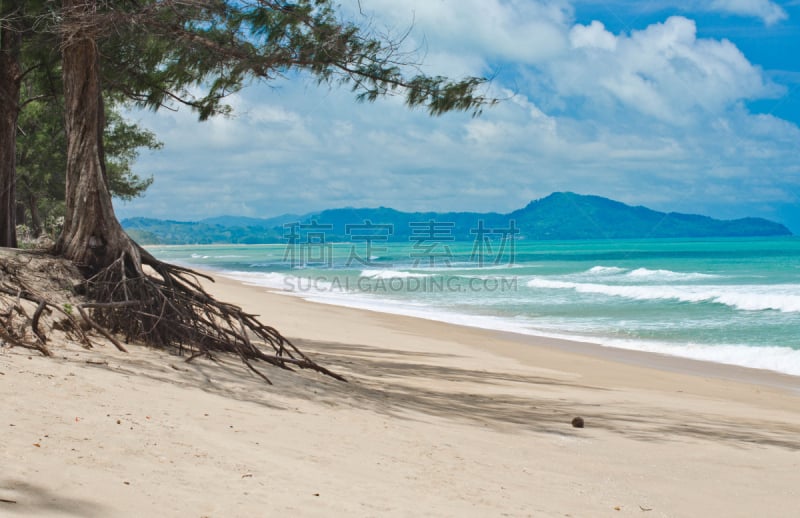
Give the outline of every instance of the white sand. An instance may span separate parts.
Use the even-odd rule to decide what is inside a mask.
[[[87,351],[73,345],[56,348],[57,359],[45,359],[20,348],[0,350],[0,516],[177,516],[202,517],[319,516],[726,516],[794,516],[800,507],[800,378],[655,356],[490,332],[415,319],[316,304],[221,279],[212,289],[220,297],[258,313],[322,363],[351,379],[346,385],[312,373],[291,374],[266,366],[262,370],[276,383],[270,387],[229,358],[221,366],[205,360],[187,364],[180,358],[135,346],[128,356],[110,346]],[[574,429],[569,422],[578,414],[586,420],[586,429]]]

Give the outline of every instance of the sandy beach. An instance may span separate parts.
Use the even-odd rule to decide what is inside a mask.
[[[266,366],[261,368],[274,384],[269,386],[231,358],[185,362],[183,358],[138,346],[126,355],[109,346],[88,350],[69,344],[54,348],[56,358],[44,358],[21,348],[0,347],[0,516],[171,516],[206,517],[305,516],[654,516],[792,516],[800,504],[800,377],[456,326],[437,322],[319,304],[220,278],[208,288],[222,300],[238,303],[281,331],[320,363],[349,378],[346,384],[312,373],[290,373]],[[570,425],[575,416],[584,418],[585,429]]]

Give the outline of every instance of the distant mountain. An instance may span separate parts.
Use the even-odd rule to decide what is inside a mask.
[[[233,227],[273,228],[281,226],[285,223],[304,220],[309,216],[305,215],[285,214],[280,216],[269,218],[257,218],[226,215],[204,219],[199,222],[201,223],[214,226]]]
[[[210,218],[197,222],[185,222],[140,218],[124,219],[121,224],[133,238],[144,244],[163,244],[286,243],[292,234],[300,235],[304,232],[320,232],[328,242],[353,240],[354,236],[385,235],[392,241],[453,239],[472,241],[481,231],[496,236],[505,232],[514,232],[519,239],[547,240],[694,237],[786,236],[792,233],[782,224],[759,218],[746,218],[734,220],[717,220],[706,216],[660,212],[640,206],[633,207],[610,199],[566,192],[551,194],[509,214],[461,212],[439,213],[407,213],[384,207],[369,209],[343,208],[302,215],[286,215],[265,219],[230,216]]]
[[[249,244],[272,243],[283,242],[283,227],[272,228],[261,226],[230,226],[200,222],[185,222],[144,218],[131,218],[122,220],[122,225],[125,230],[133,239],[142,244],[223,244],[228,243]]]
[[[507,218],[515,220],[527,238],[536,240],[553,239],[651,238],[685,237],[734,237],[791,235],[789,229],[781,224],[759,218],[746,218],[734,220],[717,220],[706,216],[685,214],[673,212],[665,213],[638,206],[633,207],[620,202],[597,196],[581,195],[568,193],[554,193],[544,198],[532,202],[524,208],[510,213]]]

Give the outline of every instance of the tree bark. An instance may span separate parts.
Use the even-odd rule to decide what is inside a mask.
[[[16,138],[19,105],[20,83],[21,78],[20,67],[21,32],[13,28],[13,21],[7,21],[0,30],[0,247],[17,247],[16,226]],[[3,1],[0,8],[0,20],[5,18],[19,9],[19,2]]]
[[[136,247],[124,232],[114,213],[105,167],[103,144],[104,112],[100,81],[98,48],[95,38],[81,21],[93,16],[97,0],[64,0],[63,4],[68,17],[62,51],[62,68],[65,97],[65,120],[67,147],[65,213],[64,227],[57,243],[57,252],[81,266],[97,271],[111,264],[124,253],[129,253],[138,270],[140,260]]]

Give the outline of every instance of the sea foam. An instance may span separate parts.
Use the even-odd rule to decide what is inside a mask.
[[[705,302],[721,304],[740,310],[751,311],[774,310],[784,312],[800,312],[800,285],[795,284],[773,285],[738,285],[734,286],[718,285],[625,285],[569,282],[539,278],[535,278],[527,282],[528,287],[536,289],[569,289],[580,293],[604,295],[645,301],[652,300],[673,300],[694,303]]]
[[[432,276],[429,274],[407,272],[392,270],[363,270],[360,275],[361,277],[379,280],[397,279],[420,278],[428,278]]]
[[[585,271],[575,274],[569,277],[584,278],[604,278],[634,281],[637,282],[670,282],[691,281],[718,278],[718,275],[695,272],[679,272],[663,269],[654,269],[642,268],[630,269],[612,266],[595,266]]]
[[[277,273],[253,272],[220,272],[226,277],[248,284],[280,291],[316,302],[421,318],[485,329],[513,332],[526,335],[564,339],[626,349],[663,354],[691,359],[769,370],[792,375],[800,375],[800,350],[784,347],[758,347],[730,344],[709,345],[690,343],[674,344],[656,341],[625,339],[587,335],[567,331],[578,327],[573,323],[560,330],[544,328],[528,319],[466,314],[410,300],[401,301],[332,290],[330,286],[318,286],[314,289],[290,289],[286,287],[302,285],[303,278]],[[783,295],[779,296],[765,292],[769,289],[774,291],[775,286],[751,286],[749,294],[736,293],[738,287],[702,286],[619,286],[535,279],[528,286],[555,289],[574,289],[584,292],[610,294],[643,300],[655,298],[672,298],[689,301],[704,301],[716,298],[720,302],[744,309],[764,309],[779,306],[784,310],[800,311],[800,296],[792,295],[800,290],[798,285],[782,285]],[[751,290],[764,290],[759,295]],[[374,271],[387,274],[391,271]]]
[[[653,270],[645,268],[638,268],[627,273],[626,276],[639,280],[654,281],[666,281],[670,282],[685,281],[691,281],[719,277],[712,274],[707,274],[695,272],[677,272],[663,269]]]

